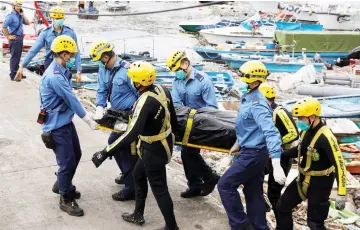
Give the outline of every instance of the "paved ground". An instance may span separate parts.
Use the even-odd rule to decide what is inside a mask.
[[[38,92],[38,76],[27,74],[28,78],[19,83],[10,81],[8,75],[9,70],[7,62],[0,64],[2,75],[0,79],[0,218],[0,229],[156,229],[164,224],[162,217],[153,196],[150,191],[145,213],[146,223],[143,227],[137,228],[123,221],[121,217],[121,213],[134,210],[134,202],[121,203],[112,200],[111,194],[119,191],[120,187],[113,182],[118,172],[115,161],[106,161],[100,168],[96,169],[90,160],[93,153],[103,148],[109,134],[98,131],[91,131],[89,127],[77,117],[75,121],[81,143],[83,154],[74,182],[77,187],[82,193],[82,197],[78,202],[85,211],[85,216],[80,218],[69,216],[58,208],[59,197],[50,191],[55,179],[54,173],[57,169],[54,153],[44,147],[40,137],[41,132],[40,127],[36,122],[39,107]],[[170,191],[174,201],[175,211],[179,227],[186,230],[197,229],[228,229],[227,219],[216,192],[208,197],[190,200],[181,199],[179,193],[185,189],[186,185],[182,167],[172,162],[168,167],[168,179]]]

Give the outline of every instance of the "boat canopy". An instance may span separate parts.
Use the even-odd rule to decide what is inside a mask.
[[[302,48],[306,48],[306,52],[349,52],[359,45],[360,37],[360,32],[329,31],[323,31],[319,32],[311,31],[275,31],[275,38],[281,46],[288,45],[293,45],[296,40],[295,48],[295,52],[301,52]],[[283,47],[281,50],[292,51],[292,47]]]

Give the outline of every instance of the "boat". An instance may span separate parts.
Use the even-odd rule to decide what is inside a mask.
[[[341,96],[327,97],[323,97],[317,98],[321,105],[321,117],[326,118],[360,118],[360,94],[356,95],[349,95]],[[293,101],[286,101],[281,104],[290,112],[296,101],[292,100]]]
[[[262,40],[262,41],[267,42],[273,40],[274,33],[276,28],[274,24],[272,25],[264,25],[260,27],[258,31],[254,32],[250,31],[243,27],[228,27],[209,29],[204,29],[199,32],[210,44],[216,44],[214,45],[226,43],[227,41],[234,42],[241,40],[245,42],[254,42]]]
[[[188,32],[197,32],[204,29],[219,28],[226,27],[241,26],[241,21],[220,20],[209,20],[199,21],[189,20],[191,21],[186,21],[179,23],[179,26],[184,30]]]
[[[223,49],[218,49],[203,47],[194,47],[193,50],[197,52],[202,58],[208,61],[214,61],[223,62],[221,59],[221,54],[231,54],[248,56],[251,55],[259,55],[267,57],[274,57],[274,56],[278,51],[274,49],[250,49],[238,48],[225,50]],[[318,53],[322,59],[328,63],[333,63],[337,60],[336,59],[340,57],[344,57],[348,55],[348,52],[318,52]],[[317,52],[306,52],[306,56],[309,58],[314,58],[315,53]],[[294,57],[302,57],[302,52],[294,52]]]
[[[98,19],[99,15],[98,17],[99,11],[95,8],[90,8],[92,9],[84,10],[79,10],[79,13],[78,18],[83,19],[87,19],[94,20]]]
[[[23,45],[23,52],[28,52],[31,48],[32,46],[35,42],[38,37],[37,35],[26,35],[24,36]],[[10,53],[10,48],[8,39],[4,36],[0,36],[0,42],[2,45],[2,51],[3,55]]]
[[[106,7],[107,9],[112,11],[121,10],[126,10],[129,6],[130,1],[105,1],[106,3]]]
[[[287,62],[280,61],[282,62],[280,62],[265,58],[261,56],[243,56],[228,54],[221,54],[221,59],[225,61],[227,65],[234,69],[238,69],[246,62],[252,60],[261,60],[261,61],[266,67],[269,72],[288,72],[292,73],[296,72],[307,64],[305,63],[301,63],[293,61]],[[310,63],[313,65],[317,72],[322,72],[324,65],[323,63]]]
[[[296,91],[295,89],[296,94],[301,95],[305,95],[315,97],[335,96],[350,95],[359,95],[360,93],[360,88],[352,88],[348,86],[340,85],[317,84],[316,84],[302,84],[304,85],[300,85],[296,86]]]

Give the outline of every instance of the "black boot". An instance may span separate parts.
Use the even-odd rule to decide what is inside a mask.
[[[59,205],[61,210],[68,213],[69,215],[74,216],[83,216],[84,214],[84,210],[79,207],[74,198],[69,198],[74,196],[75,195],[71,195],[70,197],[65,196],[60,196],[60,203]]]
[[[188,188],[185,192],[181,192],[181,197],[184,198],[191,198],[201,196],[201,189],[190,189]]]
[[[56,180],[52,188],[52,191],[57,194],[59,194],[58,180]],[[82,194],[78,191],[75,191],[75,195],[74,199],[80,199],[81,195]]]
[[[170,229],[166,226],[161,228],[155,229],[158,230],[173,230],[171,229]],[[179,230],[179,227],[177,226],[173,229],[175,230]]]
[[[213,174],[210,180],[209,180],[205,182],[201,191],[201,196],[206,196],[213,192],[213,191],[215,188],[220,178],[220,176],[216,174]]]
[[[145,221],[143,215],[140,213],[124,213],[123,212],[122,217],[125,221],[138,225],[141,225],[145,223]]]
[[[135,200],[135,195],[134,193],[130,195],[123,194],[125,193],[121,190],[121,191],[112,195],[112,198],[116,201],[124,201]]]
[[[123,184],[124,184],[124,182],[123,175],[121,174],[116,178],[115,179],[115,183],[120,185]]]

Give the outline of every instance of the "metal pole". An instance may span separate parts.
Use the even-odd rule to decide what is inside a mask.
[[[123,49],[124,49],[123,53],[125,54],[125,41],[126,39],[124,37],[124,42]]]

